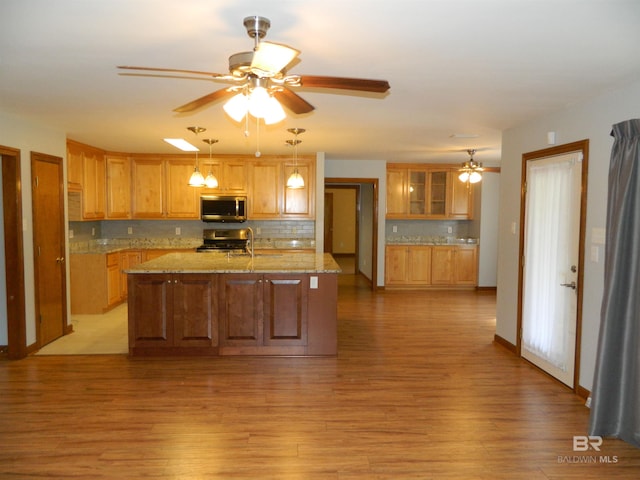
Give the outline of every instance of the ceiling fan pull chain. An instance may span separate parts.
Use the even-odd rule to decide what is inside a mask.
[[[260,119],[256,117],[256,145],[257,143],[255,155],[256,157],[260,157],[261,156],[260,147]]]

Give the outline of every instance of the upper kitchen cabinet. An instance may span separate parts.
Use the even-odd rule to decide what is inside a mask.
[[[472,195],[472,188],[457,180],[457,167],[449,165],[421,164],[389,164],[387,171],[387,218],[404,219],[467,219],[471,218],[472,207],[471,203]]]
[[[68,191],[73,192],[80,192],[80,218],[73,218],[73,220],[95,220],[105,218],[106,191],[105,186],[105,151],[73,141],[67,140],[68,178]]]
[[[253,161],[249,164],[249,199],[248,218],[253,219],[261,219],[265,220],[290,218],[295,219],[315,219],[315,204],[314,200],[315,188],[315,159],[311,157],[300,157],[295,164],[289,159],[275,158]],[[296,168],[304,181],[304,187],[297,189],[286,188],[287,179]]]
[[[192,219],[198,219],[198,204],[197,204],[199,189],[188,185],[188,180],[194,168],[194,158],[176,157],[132,156],[132,218],[145,219],[177,218]]]
[[[315,217],[315,204],[313,192],[315,192],[315,161],[309,158],[307,159],[298,159],[297,163],[288,162],[283,165],[283,181],[284,185],[282,211],[282,217],[291,218],[304,218],[311,219]],[[286,185],[288,179],[296,169],[305,182],[303,188],[287,188]]]
[[[164,162],[160,157],[133,157],[131,166],[132,196],[132,218],[140,218],[144,219],[163,218],[165,214],[165,195]],[[188,176],[185,180],[186,185]]]
[[[229,195],[246,194],[248,182],[248,170],[246,158],[215,158],[211,160],[207,159],[200,162],[201,168],[201,173],[206,177],[210,172],[215,176],[218,181],[218,187],[213,189],[203,188],[202,193],[209,194]]]
[[[106,209],[106,219],[126,219],[131,217],[131,167],[130,160],[126,155],[114,154],[107,154],[106,159],[107,208]]]
[[[170,158],[166,160],[165,170],[166,176],[166,217],[170,218],[199,219],[199,206],[198,204],[200,188],[189,186],[188,181],[194,169],[194,160],[182,158]]]

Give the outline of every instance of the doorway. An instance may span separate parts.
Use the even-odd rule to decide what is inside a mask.
[[[41,347],[68,333],[66,297],[66,279],[64,201],[63,163],[62,158],[44,154],[32,152],[31,157],[33,213],[35,299],[36,329],[37,345]]]
[[[24,279],[24,267],[22,225],[22,211],[21,168],[20,151],[9,147],[0,146],[0,156],[2,167],[2,190],[3,212],[5,268],[7,324],[7,354],[10,359],[18,359],[27,357]]]
[[[585,217],[588,141],[583,141],[530,153],[523,155],[523,179],[521,221],[519,290],[518,349],[521,356],[571,388],[575,390],[579,371],[579,346],[581,318],[584,229]]]
[[[377,281],[377,253],[378,243],[377,239],[378,231],[378,179],[352,178],[325,178],[325,189],[352,189],[357,192],[356,196],[354,228],[357,240],[356,245],[355,272],[370,282],[372,291],[376,289]],[[325,203],[325,233],[334,228],[331,214],[326,214],[327,207]],[[338,205],[334,201],[334,208]],[[329,218],[331,223],[327,224]]]

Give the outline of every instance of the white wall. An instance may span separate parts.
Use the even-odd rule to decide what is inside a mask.
[[[480,245],[479,252],[478,287],[497,287],[498,232],[499,204],[499,192],[500,174],[496,172],[484,172],[480,184],[481,193],[480,210],[478,217],[480,220]]]
[[[378,198],[378,228],[377,237],[378,241],[377,250],[377,256],[378,260],[377,269],[377,286],[384,286],[384,263],[385,233],[386,189],[386,161],[378,160],[370,160],[366,161],[360,160],[347,161],[345,160],[325,160],[325,178],[377,178],[379,187]],[[323,218],[317,213],[315,218]]]
[[[23,235],[25,290],[26,335],[27,345],[33,344],[36,340],[35,315],[33,234],[31,179],[31,152],[33,151],[66,158],[66,136],[64,132],[60,131],[0,112],[0,145],[20,149],[21,163]],[[7,333],[7,321],[6,316],[0,320],[0,331]],[[0,288],[6,290],[4,274]],[[66,259],[70,253],[66,250]],[[4,249],[0,254],[4,256]],[[67,275],[67,285],[69,280]]]
[[[616,90],[606,92],[590,100],[528,123],[503,132],[500,199],[497,317],[496,334],[515,345],[517,336],[518,263],[521,165],[522,154],[548,147],[547,132],[556,131],[556,146],[585,139],[590,140],[588,174],[584,276],[583,315],[579,385],[591,391],[597,349],[604,270],[603,260],[604,254],[603,245],[591,242],[593,229],[604,229],[606,224],[607,181],[611,147],[614,141],[610,135],[612,125],[632,118],[640,118],[640,82]],[[600,260],[596,262],[590,259],[592,247],[598,250]],[[516,234],[510,232],[512,221],[516,224]]]

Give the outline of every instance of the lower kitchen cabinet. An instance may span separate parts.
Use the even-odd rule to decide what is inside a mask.
[[[129,324],[129,352],[135,354],[137,349],[146,349],[147,353],[187,347],[201,351],[209,351],[218,344],[217,291],[216,277],[208,274],[141,274],[129,276],[128,282],[129,298],[128,302]],[[131,321],[131,318],[138,319],[144,318],[144,321]]]
[[[101,314],[121,303],[122,299],[120,283],[121,279],[120,260],[120,252],[105,254],[70,254],[70,282],[71,314]]]
[[[251,351],[251,347],[259,347],[264,353],[265,347],[274,351],[279,347],[304,347],[307,341],[307,296],[309,281],[309,275],[277,274],[246,274],[224,274],[220,276],[221,286],[220,296],[221,348],[231,351],[245,348],[245,352]]]
[[[128,291],[129,351],[131,355],[335,355],[337,351],[337,274],[259,273],[137,273],[128,275]]]
[[[387,245],[385,252],[385,285],[390,288],[413,288],[444,287],[451,288],[477,286],[477,245]]]
[[[404,245],[391,245],[386,247],[385,264],[385,283],[388,285],[409,285],[426,286],[431,284],[431,246],[421,245],[410,246]]]

